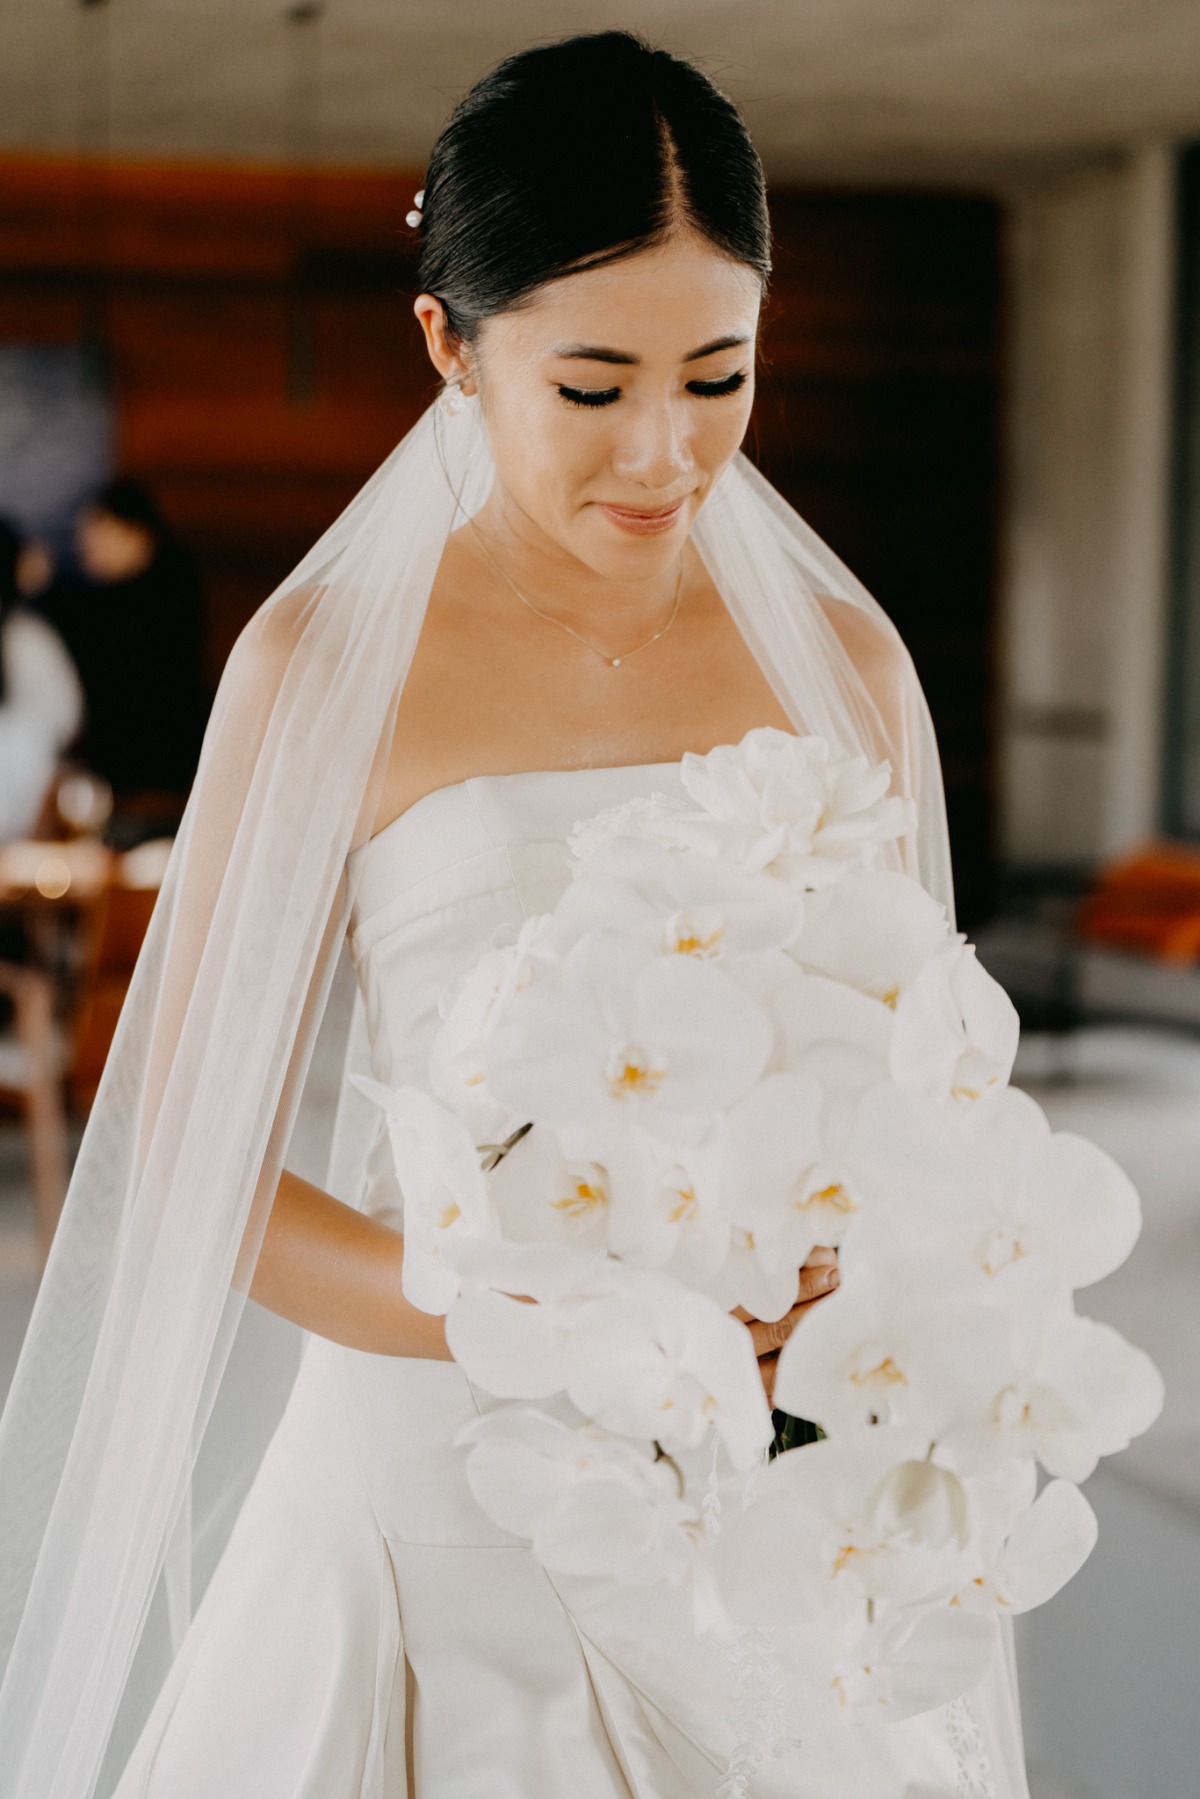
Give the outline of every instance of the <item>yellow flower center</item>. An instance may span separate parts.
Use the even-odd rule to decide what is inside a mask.
[[[667,1071],[660,1059],[635,1044],[625,1044],[610,1056],[605,1072],[609,1092],[614,1098],[647,1097],[655,1093],[662,1083]]]
[[[721,954],[725,928],[724,921],[714,909],[702,910],[684,909],[674,915],[668,922],[666,929],[666,945],[668,952],[711,958]]]
[[[907,1377],[890,1355],[886,1355],[873,1367],[863,1370],[854,1370],[849,1377],[858,1386],[880,1385],[889,1386],[898,1384],[907,1385]]]
[[[570,1184],[562,1195],[551,1202],[552,1208],[564,1213],[575,1219],[583,1218],[609,1203],[609,1194],[601,1179],[579,1176],[570,1179]]]
[[[1012,1232],[998,1227],[989,1236],[982,1246],[981,1261],[985,1272],[990,1276],[995,1276],[1003,1269],[1026,1257],[1028,1253],[1019,1237]]]
[[[669,1223],[677,1224],[696,1215],[698,1204],[694,1190],[689,1187],[675,1189],[676,1203],[669,1207],[667,1217]]]
[[[993,1402],[991,1411],[992,1423],[1007,1429],[1052,1429],[1066,1423],[1068,1414],[1057,1394],[1044,1386],[1034,1386],[1023,1396],[1015,1386],[1010,1385],[999,1392]]]
[[[450,1202],[442,1210],[438,1217],[438,1229],[449,1229],[462,1215],[460,1206],[454,1202]]]
[[[836,1182],[808,1194],[796,1203],[799,1210],[807,1210],[811,1208],[826,1206],[840,1213],[848,1213],[858,1210],[857,1203],[842,1183]]]

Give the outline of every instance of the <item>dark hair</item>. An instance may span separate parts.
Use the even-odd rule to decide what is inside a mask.
[[[141,526],[157,535],[164,535],[165,523],[155,500],[147,488],[133,477],[119,476],[110,480],[89,496],[86,504],[127,522]]]
[[[419,269],[420,287],[442,301],[452,333],[469,344],[486,317],[515,309],[545,282],[627,256],[662,242],[682,225],[695,230],[732,259],[755,270],[765,286],[770,272],[770,231],[762,166],[737,108],[698,68],[623,31],[607,31],[533,48],[505,59],[469,91],[437,139],[426,174]]]

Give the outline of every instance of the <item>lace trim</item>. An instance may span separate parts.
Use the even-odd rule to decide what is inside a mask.
[[[717,1799],[750,1799],[750,1781],[756,1772],[791,1749],[801,1747],[800,1741],[786,1733],[783,1675],[775,1645],[775,1631],[764,1627],[752,1627],[742,1632],[731,1647],[734,1681],[735,1749],[717,1791]]]
[[[983,1735],[967,1695],[963,1695],[945,1707],[945,1719],[948,1739],[955,1756],[957,1776],[957,1793],[960,1799],[997,1799],[997,1790]]]

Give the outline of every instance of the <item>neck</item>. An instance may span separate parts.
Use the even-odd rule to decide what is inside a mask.
[[[526,600],[582,632],[594,631],[599,640],[633,634],[643,625],[652,625],[673,603],[681,573],[686,581],[687,545],[683,551],[684,570],[678,557],[650,571],[629,576],[615,576],[595,570],[541,530],[529,517],[494,493],[476,516],[471,537],[480,556],[492,563],[492,573],[512,583]]]

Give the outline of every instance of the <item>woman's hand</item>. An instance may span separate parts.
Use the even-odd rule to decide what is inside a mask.
[[[799,1270],[797,1300],[790,1310],[778,1320],[766,1322],[757,1319],[740,1307],[732,1314],[746,1324],[752,1337],[768,1402],[772,1403],[779,1353],[806,1312],[835,1290],[839,1282],[836,1249],[816,1247]]]

